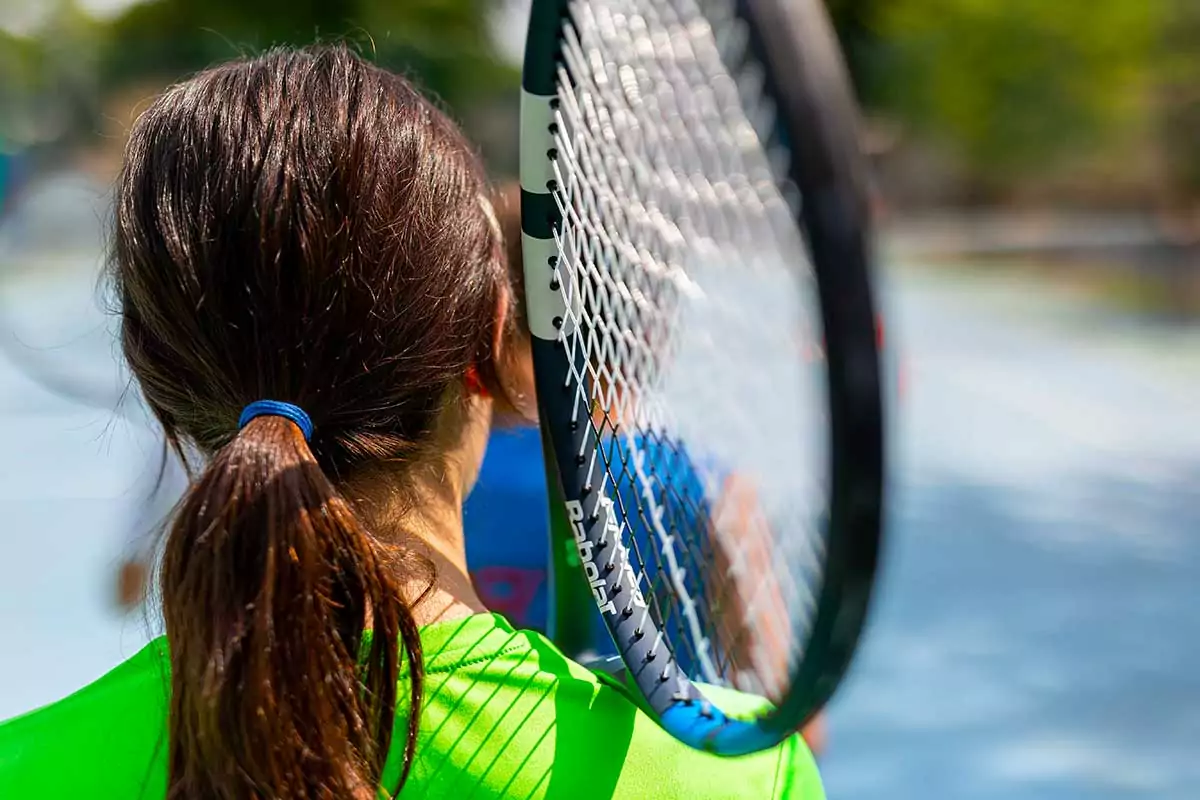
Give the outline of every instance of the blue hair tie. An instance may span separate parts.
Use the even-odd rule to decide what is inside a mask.
[[[243,428],[252,420],[261,416],[278,416],[289,420],[295,424],[302,432],[306,441],[310,440],[313,432],[313,423],[305,411],[298,406],[290,403],[273,400],[260,400],[248,404],[242,411],[238,422],[239,430]]]

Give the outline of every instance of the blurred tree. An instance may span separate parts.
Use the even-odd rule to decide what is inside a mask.
[[[909,127],[921,130],[957,152],[984,187],[1002,185],[1020,172],[1043,170],[1056,159],[1095,147],[1143,118],[1149,66],[1162,22],[1161,3],[1142,0],[1099,0],[1089,3],[1051,2],[1044,0],[889,0],[874,7],[869,25],[877,31],[883,47],[875,75],[882,78],[877,98]]]
[[[1170,10],[1163,26],[1157,72],[1158,82],[1159,130],[1164,166],[1164,201],[1172,213],[1185,212],[1189,218],[1190,237],[1200,242],[1200,4],[1192,0],[1171,0]]]
[[[862,104],[869,108],[878,102],[878,88],[876,58],[879,51],[879,38],[873,22],[882,4],[879,0],[826,0],[826,5],[843,52],[856,94]]]
[[[1162,29],[1157,74],[1158,134],[1162,163],[1159,215],[1160,227],[1172,247],[1171,256],[1164,260],[1165,296],[1168,308],[1181,319],[1194,320],[1200,311],[1200,5],[1193,0],[1169,0],[1168,10]]]
[[[95,78],[99,25],[69,1],[57,4],[42,16],[36,30],[27,35],[15,35],[0,29],[0,150],[30,148],[69,137],[95,111]]]
[[[500,63],[488,28],[488,0],[200,0],[158,0],[133,7],[112,25],[104,60],[104,79],[109,86],[156,74],[171,78],[241,53],[257,52],[277,44],[307,44],[319,39],[349,38],[382,64],[415,75],[422,85],[452,106],[517,85],[517,71]]]

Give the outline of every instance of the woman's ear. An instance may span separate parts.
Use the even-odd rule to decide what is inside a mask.
[[[493,197],[493,205],[504,244],[504,255],[508,285],[499,294],[495,322],[496,336],[493,351],[497,387],[495,393],[495,416],[497,424],[537,424],[537,409],[530,337],[525,319],[523,289],[524,281],[519,184],[513,181],[499,189]]]
[[[509,291],[500,292],[495,321],[496,336],[493,349],[493,360],[498,391],[494,393],[494,413],[496,424],[536,424],[538,420],[530,336],[522,320],[509,318],[509,310],[512,306]]]

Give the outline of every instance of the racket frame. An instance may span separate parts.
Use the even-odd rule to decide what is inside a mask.
[[[777,131],[792,155],[785,178],[801,190],[801,226],[816,273],[828,362],[831,485],[825,574],[805,653],[791,673],[790,690],[777,707],[753,720],[733,719],[707,701],[701,689],[679,671],[670,648],[650,615],[619,536],[613,499],[604,494],[605,472],[589,410],[577,408],[578,381],[589,381],[585,352],[567,352],[562,327],[579,323],[580,314],[567,314],[564,265],[557,260],[562,219],[556,203],[555,142],[560,38],[569,13],[569,0],[532,0],[522,79],[520,151],[521,204],[526,300],[551,496],[564,503],[583,574],[629,674],[666,731],[690,746],[724,755],[738,755],[770,748],[803,725],[828,701],[847,669],[863,626],[877,565],[882,517],[884,442],[880,371],[869,269],[868,208],[857,140],[857,123],[842,63],[824,10],[808,0],[739,0],[735,5],[751,34],[748,49],[766,67],[766,89],[778,105]],[[801,45],[816,41],[817,49],[808,54]]]

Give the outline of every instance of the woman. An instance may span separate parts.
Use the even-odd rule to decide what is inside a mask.
[[[461,503],[477,476],[496,396],[524,408],[532,391],[510,345],[515,337],[502,242],[479,165],[455,125],[402,79],[368,65],[344,48],[274,52],[214,68],[166,92],[134,125],[117,191],[114,266],[125,354],[168,438],[198,469],[167,536],[159,586],[167,635],[68,699],[0,726],[0,797],[371,798],[400,791],[411,797],[729,798],[821,797],[820,778],[799,736],[756,756],[728,761],[687,749],[665,735],[618,685],[569,661],[537,634],[515,631],[483,606],[466,576]],[[722,702],[747,709],[758,701],[730,693]]]

